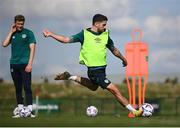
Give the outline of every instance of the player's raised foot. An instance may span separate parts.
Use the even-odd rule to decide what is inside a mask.
[[[143,111],[144,110],[141,109],[133,111],[133,113],[135,117],[139,117],[142,116]]]
[[[53,79],[56,80],[69,80],[67,79],[71,76],[69,72],[65,71],[66,72],[56,75],[57,76]]]

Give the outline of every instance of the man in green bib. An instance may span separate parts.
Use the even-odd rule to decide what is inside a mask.
[[[107,21],[108,21],[107,17],[101,14],[95,14],[93,18],[92,23],[92,27],[90,28],[84,29],[79,33],[70,37],[67,37],[62,35],[58,35],[48,30],[47,29],[43,31],[44,36],[47,37],[51,37],[62,43],[69,43],[80,42],[81,44],[80,54],[79,59],[79,63],[84,65],[87,66],[88,72],[87,70],[88,76],[89,78],[82,77],[70,74],[70,73],[66,71],[66,72],[59,74],[55,77],[55,80],[72,80],[94,91],[97,90],[98,86],[101,86],[101,88],[106,89],[114,95],[120,104],[121,104],[125,107],[136,116],[141,116],[142,111],[141,109],[137,110],[132,107],[128,102],[128,100],[124,97],[122,95],[117,86],[110,82],[111,81],[106,78],[106,71],[105,73],[107,63],[106,60],[106,49],[108,48],[112,53],[114,55],[123,61],[122,62],[122,63],[124,67],[128,64],[126,60],[117,48],[115,47],[113,42],[109,35],[109,31],[106,29]]]
[[[11,45],[11,50],[10,69],[11,75],[14,83],[16,94],[17,106],[14,111],[14,115],[13,118],[18,118],[20,117],[19,112],[21,110],[24,108],[24,103],[22,94],[22,89],[24,88],[27,107],[27,108],[31,114],[29,114],[29,117],[34,117],[36,116],[32,114],[32,99],[31,80],[31,75],[32,67],[35,51],[35,47],[36,41],[33,33],[31,30],[24,28],[25,17],[22,15],[16,15],[14,19],[14,24],[12,25],[10,30],[4,41],[2,43],[3,47],[7,47],[10,43]]]

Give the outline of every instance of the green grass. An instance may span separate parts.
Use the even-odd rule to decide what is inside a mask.
[[[33,84],[32,87],[33,93],[33,97],[35,97],[35,94],[36,90],[40,90],[40,97],[43,98],[66,98],[64,97],[73,98],[80,98],[78,97],[85,98],[89,98],[87,97],[96,98],[113,98],[113,95],[108,92],[109,91],[104,90],[99,87],[97,91],[91,91],[88,89],[80,85],[76,84],[73,82],[69,82],[67,86],[63,83],[59,84],[60,85],[54,84]],[[166,84],[154,83],[150,83],[147,85],[146,92],[146,98],[164,98],[169,97],[173,98],[180,97],[180,84],[174,85]],[[9,84],[3,83],[5,84],[0,84],[0,98],[2,97],[4,98],[11,99],[15,97],[15,93],[14,86],[13,84]],[[126,85],[122,85],[117,87],[122,91],[122,94],[126,97],[128,97],[127,87]]]
[[[103,127],[104,126],[108,127],[112,126],[129,126],[127,127],[136,126],[155,126],[160,127],[164,126],[168,127],[176,126],[180,126],[179,119],[180,121],[180,115],[175,117],[176,110],[173,104],[177,102],[177,105],[179,105],[179,100],[175,101],[176,100],[172,98],[180,97],[180,85],[160,85],[156,83],[152,83],[147,85],[146,93],[146,97],[151,99],[156,98],[163,98],[160,103],[161,103],[161,116],[155,114],[152,118],[127,118],[126,113],[122,115],[112,115],[114,114],[109,115],[101,114],[94,118],[88,117],[83,113],[85,108],[81,107],[88,105],[87,101],[93,101],[94,105],[97,102],[97,107],[101,102],[94,100],[94,99],[98,98],[103,100],[107,98],[110,99],[114,99],[111,101],[115,102],[113,95],[104,90],[99,88],[96,92],[90,91],[86,88],[73,83],[68,86],[62,83],[61,85],[49,84],[32,84],[33,93],[33,97],[35,97],[35,90],[38,89],[40,90],[40,99],[60,99],[63,104],[62,108],[63,112],[61,113],[50,113],[52,114],[41,113],[38,117],[33,119],[31,118],[11,119],[12,111],[16,104],[15,101],[15,92],[13,84],[0,84],[0,127],[6,127],[18,126],[16,127],[22,126],[24,127],[29,126],[44,127],[44,126],[48,127],[49,126],[53,127],[58,126],[89,126],[99,126]],[[118,86],[124,96],[128,98],[127,87],[124,85]],[[77,105],[80,105],[75,107],[82,109],[78,109],[77,114],[71,113],[70,112],[69,108],[74,109],[74,103],[77,99]],[[105,109],[105,113],[112,109],[109,104],[113,103],[105,101]],[[125,111],[118,106],[118,112],[122,113]],[[165,114],[173,115],[171,116],[165,116]],[[79,97],[82,100],[78,100]],[[178,113],[180,109],[177,109]]]
[[[112,127],[117,126],[115,127],[126,126],[130,127],[134,126],[138,127],[139,126],[145,127],[146,126],[158,126],[156,127],[167,126],[171,127],[174,126],[180,126],[179,119],[180,121],[180,117],[170,116],[156,116],[148,118],[141,118],[143,117],[137,118],[128,118],[127,116],[107,115],[98,115],[98,116],[94,118],[92,117],[88,117],[85,115],[78,115],[54,114],[49,115],[45,114],[42,114],[35,118],[23,118],[13,119],[12,120],[11,115],[5,115],[1,116],[0,121],[0,126],[2,127],[9,126],[7,127],[15,126],[19,127],[20,126],[26,127],[27,126],[35,127],[33,126],[40,127],[45,127],[52,126],[50,127],[63,126],[70,126],[68,127],[74,126],[78,127],[83,126],[94,126],[99,127],[97,126],[104,127]]]

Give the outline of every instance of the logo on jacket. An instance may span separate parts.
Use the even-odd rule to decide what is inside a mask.
[[[26,34],[22,34],[22,38],[26,38],[28,36]]]
[[[101,39],[97,37],[98,38],[93,39],[97,42],[95,43],[101,43]]]

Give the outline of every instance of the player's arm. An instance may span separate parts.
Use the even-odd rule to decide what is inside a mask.
[[[35,43],[31,43],[29,46],[30,50],[30,54],[28,64],[25,69],[26,72],[31,72],[32,70],[32,66],[35,54],[36,43],[35,45]]]
[[[109,37],[107,46],[110,51],[111,51],[113,55],[122,60],[123,67],[127,66],[127,60],[126,59],[116,47],[115,47],[113,42],[110,37]]]
[[[12,34],[16,31],[16,28],[14,24],[11,26],[11,28],[8,34],[4,40],[3,39],[2,45],[3,47],[7,47],[10,43],[11,38]]]
[[[113,55],[114,55],[122,60],[123,67],[127,66],[127,60],[126,59],[116,47],[115,46],[113,52],[112,50]]]
[[[43,35],[46,37],[51,37],[58,41],[62,43],[70,43],[71,42],[71,38],[69,37],[64,36],[62,35],[58,35],[46,29],[44,30],[43,31]]]

